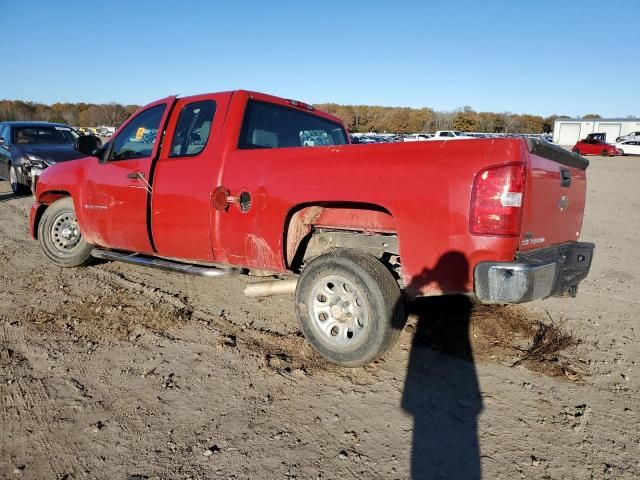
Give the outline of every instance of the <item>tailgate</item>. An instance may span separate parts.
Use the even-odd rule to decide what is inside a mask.
[[[536,140],[532,140],[528,142],[529,152],[529,169],[525,194],[520,245],[521,251],[577,240],[581,232],[586,196],[586,169],[590,163],[585,158],[567,151],[559,147]]]

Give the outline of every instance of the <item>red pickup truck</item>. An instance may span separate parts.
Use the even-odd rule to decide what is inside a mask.
[[[352,145],[343,122],[304,103],[246,91],[234,91],[181,98],[169,97],[143,107],[125,122],[102,149],[91,136],[79,137],[76,148],[88,156],[46,169],[38,183],[30,216],[31,235],[39,241],[45,255],[57,265],[72,268],[88,264],[93,256],[210,277],[249,273],[256,270],[292,275],[289,280],[264,284],[266,291],[295,292],[297,315],[307,340],[328,360],[346,366],[364,365],[380,356],[393,344],[405,322],[404,297],[461,293],[474,294],[481,302],[505,304],[576,293],[579,282],[588,275],[594,244],[579,242],[586,192],[586,159],[543,142],[515,138]]]

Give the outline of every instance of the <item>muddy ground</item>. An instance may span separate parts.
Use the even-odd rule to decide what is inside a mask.
[[[362,369],[339,369],[324,362],[306,345],[297,325],[291,296],[252,300],[242,297],[242,286],[251,279],[208,280],[106,262],[84,269],[63,270],[49,265],[27,233],[27,215],[32,199],[11,196],[7,182],[0,182],[0,390],[1,412],[0,478],[49,479],[150,479],[273,478],[324,479],[379,478],[543,478],[547,479],[634,478],[640,477],[640,317],[638,237],[640,230],[640,157],[592,158],[587,212],[582,238],[598,244],[591,277],[583,283],[577,299],[552,299],[521,307],[482,308],[459,298],[427,300],[412,304],[410,321],[397,346],[379,362]],[[527,356],[541,324],[558,326],[573,337],[545,354]]]

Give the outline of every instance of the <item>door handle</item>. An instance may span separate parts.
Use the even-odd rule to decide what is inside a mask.
[[[150,184],[146,181],[145,176],[143,172],[134,172],[126,174],[127,178],[133,180],[137,180],[141,184],[143,189],[147,191],[149,193],[151,193],[152,189]],[[134,185],[129,185],[132,187],[137,188],[141,188]]]

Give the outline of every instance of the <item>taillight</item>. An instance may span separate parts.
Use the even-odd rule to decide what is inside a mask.
[[[471,201],[470,218],[470,230],[472,234],[479,235],[502,236],[518,236],[520,232],[522,213],[522,205],[526,176],[526,166],[522,164],[510,164],[500,166],[490,167],[479,172],[474,179]]]

